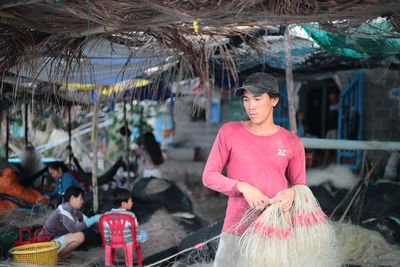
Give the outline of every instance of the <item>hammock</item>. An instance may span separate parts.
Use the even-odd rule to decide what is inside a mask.
[[[111,181],[118,170],[123,164],[123,160],[121,156],[114,164],[111,168],[102,175],[97,177],[98,186],[106,183],[109,181]],[[80,165],[78,159],[73,155],[72,154],[72,158],[77,169],[79,175],[82,180],[87,183],[90,184],[92,183],[92,173],[85,172]]]
[[[22,172],[21,174],[20,183],[24,186],[32,186],[34,181],[41,176],[47,171],[47,166],[45,166],[45,167],[33,174],[29,176],[25,176]]]

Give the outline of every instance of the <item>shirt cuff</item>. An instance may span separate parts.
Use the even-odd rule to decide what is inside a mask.
[[[235,196],[235,197],[243,195],[242,194],[242,193],[238,191],[237,186],[240,181],[238,180],[237,179],[234,183],[234,187],[233,185],[231,192],[231,196]]]

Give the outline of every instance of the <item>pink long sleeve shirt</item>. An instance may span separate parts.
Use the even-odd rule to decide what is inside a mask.
[[[305,163],[305,158],[304,147],[300,138],[291,133],[284,128],[280,127],[277,133],[267,136],[262,136],[256,135],[251,132],[245,127],[243,122],[230,122],[223,125],[220,129],[210,152],[203,174],[203,182],[206,187],[222,193],[229,197],[227,207],[224,223],[222,231],[229,231],[241,218],[248,205],[245,199],[241,193],[237,191],[236,183],[240,181],[248,183],[254,186],[264,193],[268,198],[272,198],[280,191],[287,188],[289,182],[291,186],[299,184],[306,184]],[[221,174],[225,166],[227,176]]]

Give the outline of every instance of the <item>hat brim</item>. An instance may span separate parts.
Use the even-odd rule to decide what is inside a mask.
[[[247,85],[236,89],[234,92],[234,96],[237,97],[241,97],[243,95],[244,91],[248,91],[252,94],[257,96],[263,94],[263,93],[267,93],[267,91],[261,88],[253,86]]]

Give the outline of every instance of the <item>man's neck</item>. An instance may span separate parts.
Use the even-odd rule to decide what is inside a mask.
[[[117,207],[119,208],[112,208],[115,210],[128,210],[122,207]]]
[[[245,121],[245,125],[248,130],[257,135],[270,135],[274,134],[279,130],[279,126],[275,124],[272,120],[270,121],[266,121],[260,124],[256,124],[249,120],[250,121]]]

